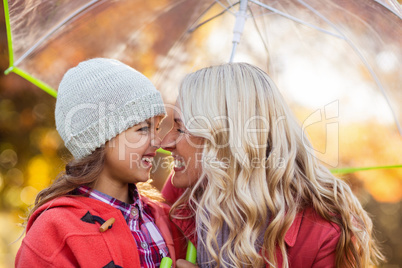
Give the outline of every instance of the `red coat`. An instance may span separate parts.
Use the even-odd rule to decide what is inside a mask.
[[[15,267],[21,267],[140,267],[139,258],[136,243],[132,234],[121,212],[117,209],[103,202],[90,198],[78,196],[71,196],[67,197],[61,197],[47,203],[34,212],[27,225],[26,235],[16,257]],[[169,250],[170,256],[174,261],[178,258],[184,258],[185,240],[181,234],[168,218],[169,206],[158,203],[152,202],[145,198],[141,197],[143,201],[148,204]],[[98,216],[105,220],[115,217],[115,222],[111,228],[102,233],[99,230],[100,224],[96,222],[91,223],[81,218],[88,212],[93,216]]]
[[[303,211],[298,213],[293,223],[285,235],[285,241],[287,249],[287,254],[289,262],[289,267],[300,268],[306,268],[310,267],[319,268],[328,268],[335,267],[336,248],[340,235],[340,227],[337,225],[324,219],[312,208],[308,208]],[[197,238],[195,232],[195,218],[183,220],[172,219],[175,223],[192,242],[195,245],[197,245]],[[163,189],[162,193],[168,202],[174,202],[182,194],[183,190],[174,187],[169,179]],[[278,267],[282,267],[282,256],[278,247],[277,252]],[[265,267],[270,268],[268,264]]]

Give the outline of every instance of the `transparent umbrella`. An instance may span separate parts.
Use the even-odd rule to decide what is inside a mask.
[[[4,0],[10,58],[10,67],[5,73],[14,72],[31,81],[52,95],[56,97],[58,84],[66,70],[86,59],[96,57],[116,58],[134,67],[152,79],[168,103],[174,102],[180,80],[186,73],[202,67],[232,61],[245,61],[261,67],[273,77],[283,94],[300,118],[306,130],[317,128],[324,138],[321,144],[315,144],[315,152],[322,161],[333,167],[351,163],[343,160],[341,144],[344,138],[351,144],[356,140],[344,127],[365,122],[377,122],[393,133],[401,133],[402,111],[400,106],[402,99],[401,39],[402,35],[401,6],[393,0],[364,0],[352,1],[330,0],[260,0],[223,1],[205,0],[121,0],[117,1],[51,0],[36,1],[28,0]],[[376,163],[382,165],[395,163],[390,160]]]

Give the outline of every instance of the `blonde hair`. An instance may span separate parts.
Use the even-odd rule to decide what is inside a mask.
[[[312,207],[323,218],[338,225],[342,231],[336,250],[336,267],[365,267],[384,258],[372,238],[372,222],[347,184],[333,176],[307,149],[311,145],[271,79],[261,69],[245,63],[231,63],[202,69],[186,76],[181,85],[178,100],[186,127],[192,135],[205,138],[202,166],[203,172],[196,185],[173,206],[172,216],[176,208],[186,203],[194,204],[197,226],[206,232],[205,247],[218,266],[226,267],[229,265],[223,257],[237,267],[254,267],[262,265],[266,262],[277,267],[276,248],[278,245],[283,257],[283,267],[289,267],[284,236],[294,220],[297,213],[308,207]],[[225,223],[229,226],[229,238],[220,249],[217,242],[217,235]],[[254,246],[261,232],[264,234],[261,256]]]

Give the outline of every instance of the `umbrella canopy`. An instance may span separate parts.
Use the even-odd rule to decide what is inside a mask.
[[[344,125],[373,120],[379,121],[395,132],[398,128],[401,134],[402,110],[400,106],[402,96],[401,39],[402,35],[401,6],[393,0],[366,0],[352,1],[330,0],[317,1],[313,0],[263,0],[220,1],[208,0],[121,0],[117,1],[83,0],[38,1],[26,0],[4,0],[9,37],[10,67],[5,73],[14,72],[33,82],[56,97],[58,84],[66,70],[89,58],[98,57],[116,58],[134,67],[152,79],[168,103],[174,102],[180,80],[187,73],[206,66],[232,61],[249,62],[262,68],[273,77],[286,99],[294,106],[305,129],[320,128],[325,137],[322,145],[317,145],[315,151],[322,161],[333,167],[343,163],[339,150],[340,137],[349,135],[341,129]]]

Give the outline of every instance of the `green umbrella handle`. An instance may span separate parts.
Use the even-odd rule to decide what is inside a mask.
[[[188,241],[187,251],[186,256],[186,260],[194,264],[196,264],[196,262],[197,252],[195,247],[191,241]],[[164,257],[161,261],[160,268],[171,268],[172,263],[172,259],[168,257]]]
[[[160,265],[160,268],[171,268],[173,262],[171,258],[167,257],[163,257],[165,258],[162,258]]]
[[[189,239],[188,243],[186,256],[186,260],[194,264],[196,264],[197,251],[195,247],[191,241]]]

